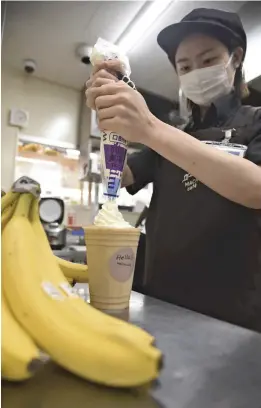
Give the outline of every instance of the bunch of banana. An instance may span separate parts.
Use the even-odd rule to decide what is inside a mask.
[[[78,264],[62,259],[58,257],[55,257],[58,264],[64,275],[70,283],[74,282],[83,283],[88,283],[88,269],[87,265]],[[2,229],[6,225],[8,221],[12,216],[16,204],[19,196],[18,192],[10,191],[2,197],[1,202],[1,213],[2,211],[1,221]]]
[[[4,378],[10,381],[20,381],[31,377],[42,365],[39,351],[30,337],[18,323],[12,315],[2,294],[1,306],[2,314],[2,335],[1,350],[2,354],[1,365],[1,373]]]
[[[21,381],[31,377],[39,368],[42,364],[39,351],[37,347],[29,336],[14,318],[7,304],[3,293],[2,292],[1,301],[2,331],[1,352],[1,371],[2,377],[10,381]],[[15,207],[17,197],[18,199],[18,194],[14,193],[9,193],[2,198],[2,213],[1,219],[2,231],[12,217]]]
[[[158,377],[162,359],[161,352],[150,344],[154,338],[141,329],[124,322],[105,315],[88,305],[72,291],[71,286],[64,280],[64,276],[58,263],[52,253],[39,219],[38,208],[38,200],[29,193],[22,193],[19,197],[12,217],[5,227],[2,236],[2,255],[4,283],[4,293],[15,317],[40,348],[47,352],[55,362],[77,375],[95,382],[118,387],[131,387],[145,384]]]
[[[71,288],[63,280],[60,272],[61,271],[71,284],[74,281],[82,283],[88,282],[87,267],[86,265],[77,264],[55,257],[56,260],[60,269],[57,277],[57,281],[60,286],[62,281],[63,290],[65,290],[71,294],[71,298],[82,311],[83,300],[73,295]],[[50,249],[49,243],[41,223],[39,215],[39,211],[38,200],[36,199],[32,202],[32,207],[30,211],[30,220],[37,239],[41,243],[42,251],[44,249],[46,258],[54,257]],[[147,332],[133,325],[131,336],[132,340],[134,338],[138,341],[143,341],[148,344],[152,344],[155,339]],[[124,332],[125,326],[129,327],[130,325],[112,317],[107,316],[107,323],[117,327]],[[98,323],[99,322],[102,328],[104,321],[104,314],[94,309],[92,315]],[[12,195],[13,198],[12,205],[15,206],[19,196],[19,193],[7,193]],[[129,329],[125,335],[129,337]],[[56,266],[55,271],[59,270]],[[53,260],[50,261],[53,265]]]

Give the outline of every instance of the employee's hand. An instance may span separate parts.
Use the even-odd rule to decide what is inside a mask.
[[[90,90],[98,87],[102,85],[117,81],[118,79],[117,74],[123,74],[122,66],[119,60],[112,60],[99,63],[94,67],[91,75],[89,79],[86,83],[86,103],[88,107],[95,110],[96,108],[94,99],[92,93]]]
[[[149,137],[151,129],[154,125],[156,119],[150,112],[144,99],[140,93],[130,87],[122,81],[117,82],[106,79],[107,82],[97,87],[91,87],[88,92],[90,99],[94,101],[96,107],[99,124],[99,128],[102,130],[109,130],[119,134],[129,141],[142,143],[146,144],[146,138]]]

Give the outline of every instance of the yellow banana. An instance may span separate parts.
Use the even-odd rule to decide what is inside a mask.
[[[71,284],[74,281],[81,283],[88,283],[88,266],[67,261],[58,257],[55,257],[64,275]],[[15,207],[17,201],[20,193],[12,193],[10,196],[10,203],[2,212],[1,223],[3,228],[9,220],[13,214]]]
[[[119,333],[135,342],[143,344],[150,344],[155,340],[154,337],[142,329],[133,325],[131,325],[123,321],[107,315],[89,306],[91,313],[89,313],[88,324],[93,324],[95,328],[101,330],[105,329],[107,325],[112,325]],[[47,277],[47,272],[49,275],[48,279],[51,278],[53,283],[70,292],[71,289],[64,283],[62,272],[50,264],[53,264],[53,255],[50,249],[49,243],[39,218],[38,203],[36,199],[35,199],[32,204],[30,216],[31,223],[36,237],[43,252],[45,260],[49,259],[50,263],[48,270],[48,273],[46,269],[46,279]],[[71,301],[77,309],[77,311],[85,317],[87,312],[85,302],[79,296],[71,296]]]
[[[88,269],[87,265],[84,265],[75,263],[62,259],[58,257],[55,257],[61,270],[64,275],[68,280],[70,279],[79,283],[88,283]]]
[[[1,216],[1,225],[2,229],[4,228],[11,218],[12,217],[16,206],[17,200],[15,200],[7,207],[5,209],[2,213]],[[18,197],[17,198],[18,200]]]
[[[55,260],[52,256],[47,260],[38,244],[33,230],[28,218],[29,208],[31,200],[30,194],[21,194],[14,215],[5,228],[2,235],[2,252],[4,292],[11,309],[16,318],[39,346],[50,355],[52,359],[63,367],[82,377],[98,383],[119,387],[132,387],[147,383],[156,378],[161,360],[161,354],[159,350],[149,346],[142,348],[129,341],[125,337],[114,336],[112,331],[96,332],[91,323],[88,329],[87,321],[91,314],[92,309],[86,305],[86,322],[73,306],[70,300],[49,277],[47,273],[50,263],[50,259]],[[58,267],[55,261],[51,268]],[[44,281],[47,274],[48,280]]]
[[[1,303],[2,311],[2,340],[1,344],[2,358],[1,363],[2,375],[5,379],[13,381],[21,381],[31,377],[42,365],[38,349],[29,336],[17,322],[11,313],[7,305],[2,292],[2,299]]]
[[[21,381],[31,377],[38,369],[41,365],[40,354],[36,346],[28,335],[15,319],[10,310],[4,298],[4,294],[2,292],[1,305],[2,327],[2,340],[1,344],[2,358],[1,364],[2,372],[2,377],[11,381]],[[12,199],[9,203],[9,205],[5,207],[1,217],[1,222],[2,230],[7,224],[9,222],[13,215],[19,194],[12,195]]]
[[[1,213],[3,213],[6,209],[9,206],[15,201],[18,199],[19,195],[19,193],[11,191],[8,191],[1,199]]]

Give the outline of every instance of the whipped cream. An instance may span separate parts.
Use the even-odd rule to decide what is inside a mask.
[[[118,228],[133,228],[129,223],[125,221],[121,213],[118,208],[117,204],[114,199],[113,201],[107,201],[105,202],[95,218],[94,223],[94,225],[99,226],[104,226]]]
[[[126,56],[124,52],[120,47],[101,38],[98,38],[98,39],[92,50],[92,52],[90,58],[91,64],[94,66],[103,61],[116,59],[120,61],[122,70],[125,75],[129,76],[131,73],[131,71],[128,57]]]

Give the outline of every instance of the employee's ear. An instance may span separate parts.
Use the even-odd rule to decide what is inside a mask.
[[[241,47],[237,47],[233,52],[233,65],[235,69],[239,68],[242,62],[243,56],[243,49]]]

